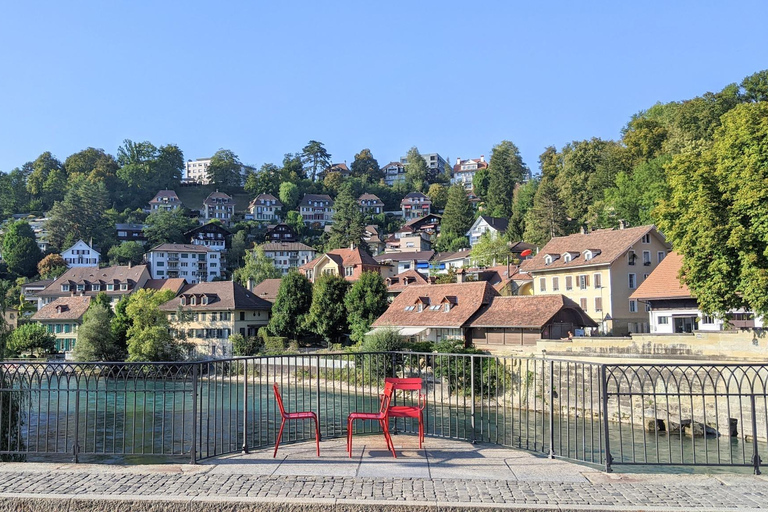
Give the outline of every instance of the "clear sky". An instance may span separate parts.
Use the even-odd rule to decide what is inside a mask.
[[[336,162],[352,162],[357,151],[368,146],[381,165],[404,155],[411,145],[452,159],[489,156],[492,146],[505,139],[513,141],[534,172],[544,147],[592,137],[617,138],[631,115],[656,103],[686,99],[724,87],[768,66],[768,2],[658,1],[554,2],[524,1],[357,1],[353,2],[231,1],[5,1],[0,4],[0,170],[7,172],[49,150],[60,159],[92,145],[114,154],[123,139],[179,145],[187,159],[206,157],[221,148],[231,149],[247,164],[279,163],[286,152],[298,152],[311,139],[322,141]]]

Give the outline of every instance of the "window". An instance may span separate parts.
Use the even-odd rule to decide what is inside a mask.
[[[636,313],[637,311],[637,302],[634,300],[630,300],[629,303],[629,312],[632,313]]]
[[[597,273],[593,274],[593,278],[594,286],[595,289],[598,289],[602,287],[601,282],[601,274]]]
[[[190,297],[190,305],[196,305],[197,301],[195,296],[194,295]]]
[[[593,258],[593,254],[592,251],[588,250],[584,252],[584,257],[585,261],[588,261],[592,259]]]
[[[644,234],[641,240],[643,244],[649,244],[651,240],[651,236],[650,233]]]
[[[544,292],[545,290],[546,292],[546,278],[540,278],[540,291]]]
[[[568,263],[568,262],[572,261],[572,257],[570,253],[565,253],[563,257],[564,262]]]
[[[239,314],[240,321],[244,321],[245,319],[245,312],[240,311]]]
[[[93,284],[91,287],[92,291],[100,291],[100,284]]]
[[[345,274],[346,277],[350,277],[353,275],[354,267],[350,266],[344,268]]]
[[[661,325],[665,325],[669,323],[669,317],[667,316],[661,316],[657,317],[657,323]]]
[[[120,290],[123,291],[127,291],[128,289],[128,284],[126,283],[121,283],[120,286]]]
[[[628,264],[631,265],[635,265],[636,256],[635,252],[630,250],[628,253]]]
[[[107,291],[114,291],[114,284],[107,284],[106,287]]]
[[[85,284],[77,284],[76,287],[77,287],[77,291],[84,291],[85,289]]]
[[[565,279],[565,285],[566,291],[568,291],[572,290],[573,286],[572,285],[572,276],[566,276]]]
[[[557,277],[553,277],[552,280],[552,291],[559,291],[559,278]]]
[[[580,306],[582,310],[586,312],[587,311],[587,307],[588,301],[587,303],[587,298],[581,298],[580,301]]]
[[[657,254],[657,258],[659,264],[665,257],[665,252],[663,251],[658,251]]]
[[[646,266],[650,266],[651,264],[651,252],[649,251],[643,251],[643,265]]]
[[[601,312],[602,310],[602,297],[597,297],[594,299],[595,311]]]
[[[61,291],[68,292],[70,289],[70,285],[68,284],[62,284],[61,287]]]
[[[714,324],[715,322],[714,317],[707,315],[703,315],[702,318],[702,323],[707,324]]]
[[[588,288],[589,284],[589,277],[586,275],[579,275],[578,278],[579,284],[579,288],[583,290]]]
[[[545,259],[545,265],[550,265],[553,261],[553,260],[552,256],[548,255],[546,255],[544,261]]]
[[[628,273],[628,283],[629,289],[635,289],[636,287],[636,274],[632,273]]]

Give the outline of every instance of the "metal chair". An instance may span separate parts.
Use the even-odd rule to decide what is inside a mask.
[[[418,391],[418,405],[391,405],[388,412],[389,417],[413,418],[418,420],[419,438],[419,448],[422,448],[424,437],[424,426],[423,413],[426,402],[426,397],[422,393],[422,378],[386,378],[384,382],[389,382],[393,383],[393,390],[396,391],[400,390],[405,391]]]
[[[378,421],[382,428],[387,445],[392,454],[395,459],[397,457],[393,443],[389,432],[388,419],[388,414],[394,386],[391,382],[386,382],[384,392],[381,396],[380,408],[378,413],[370,412],[353,412],[348,416],[347,425],[347,449],[350,459],[352,456],[352,446],[353,424],[354,420],[374,421]]]
[[[317,455],[320,456],[319,442],[320,438],[319,423],[317,415],[313,411],[291,412],[287,412],[285,411],[281,395],[279,391],[278,384],[274,383],[273,387],[276,400],[281,414],[282,420],[279,432],[277,438],[273,457],[275,459],[282,436],[285,424],[287,420],[296,420],[313,419],[315,423],[316,439]]]

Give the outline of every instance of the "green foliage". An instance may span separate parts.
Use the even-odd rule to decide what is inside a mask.
[[[89,242],[92,238],[95,244],[103,249],[112,244],[114,227],[105,221],[105,213],[108,207],[107,202],[109,195],[103,182],[93,183],[83,176],[77,176],[71,180],[70,187],[63,200],[56,202],[49,214],[49,220],[46,226],[49,232],[49,241],[56,247],[63,250],[69,247],[79,240]]]
[[[355,155],[354,161],[351,163],[350,169],[352,176],[363,179],[366,182],[375,184],[385,177],[377,160],[373,156],[369,148],[365,148]]]
[[[174,291],[168,290],[158,292],[145,289],[140,289],[130,296],[125,310],[131,326],[127,329],[128,361],[176,361],[184,358],[184,347],[170,335],[167,315],[159,310],[159,306],[174,297]]]
[[[746,102],[753,102],[768,101],[768,70],[762,70],[743,79],[741,83],[741,89],[743,90],[742,97]]]
[[[173,189],[179,185],[184,167],[184,159],[183,154],[177,146],[171,144],[158,148],[147,141],[137,143],[127,139],[117,151],[117,161],[120,167],[117,171],[118,178],[122,181],[122,185],[119,189],[118,205],[122,208],[131,208],[144,207],[158,190]],[[106,200],[109,196],[105,194],[101,196]]]
[[[370,335],[365,336],[359,346],[359,352],[386,352],[399,351],[403,349],[406,343],[404,338],[399,333],[397,328],[378,330]]]
[[[492,266],[498,264],[505,264],[510,254],[506,239],[500,236],[492,236],[486,231],[473,247],[471,253],[471,258],[474,263],[479,266]]]
[[[108,255],[111,265],[126,265],[130,264],[137,265],[141,263],[144,257],[145,251],[144,245],[140,242],[136,241],[125,241],[120,244],[114,246],[108,251]]]
[[[229,249],[227,250],[226,257],[227,265],[229,269],[237,269],[244,263],[244,259],[248,249],[253,244],[248,239],[248,229],[241,229],[235,233],[231,240]]]
[[[473,193],[479,197],[484,199],[487,196],[490,179],[490,170],[487,168],[480,168],[475,172],[472,183],[473,189]]]
[[[189,217],[187,211],[181,207],[170,211],[162,210],[155,211],[148,216],[143,231],[148,240],[149,245],[153,247],[163,243],[188,243],[189,241],[183,234],[192,229],[198,225],[197,221]]]
[[[553,237],[567,235],[569,225],[564,206],[561,201],[559,191],[555,183],[548,175],[541,180],[534,197],[533,207],[527,213],[525,219],[525,231],[523,235],[523,240],[541,246],[547,243]]]
[[[275,266],[272,259],[266,256],[263,248],[258,246],[252,251],[246,252],[244,265],[240,268],[236,269],[233,276],[234,280],[244,286],[247,286],[249,279],[253,280],[254,286],[267,279],[274,279],[279,278],[283,275]]]
[[[247,193],[254,197],[262,193],[274,195],[276,198],[279,194],[279,188],[282,180],[281,169],[274,164],[270,163],[266,163],[261,166],[258,172],[248,172],[246,176],[244,188]]]
[[[406,157],[407,161],[405,165],[405,182],[408,189],[414,191],[423,192],[427,178],[428,170],[426,161],[421,155],[415,146],[408,150]]]
[[[312,332],[320,336],[329,344],[337,342],[342,335],[348,332],[347,311],[344,300],[351,284],[339,275],[324,275],[316,279],[312,294],[312,302],[306,320],[306,328]]]
[[[365,228],[365,219],[357,201],[357,197],[352,194],[351,187],[343,187],[336,199],[334,206],[335,211],[331,228],[331,234],[327,249],[332,249],[349,247],[353,245],[357,247],[365,247],[363,239]]]
[[[263,344],[262,340],[257,337],[249,336],[251,337],[246,337],[239,333],[230,334],[229,340],[232,344],[233,354],[235,356],[252,356],[257,355],[262,348]]]
[[[429,188],[426,195],[429,197],[432,202],[433,210],[440,211],[445,209],[448,198],[448,189],[445,185],[438,183],[433,183]]]
[[[55,350],[55,336],[49,332],[44,326],[38,323],[31,323],[21,325],[10,334],[7,340],[6,349],[6,353],[11,356],[30,355],[33,357],[51,353]]]
[[[507,231],[505,237],[510,241],[518,241],[522,240],[525,232],[525,219],[527,214],[533,207],[535,195],[538,188],[539,182],[537,179],[532,179],[516,189],[513,196],[512,211]]]
[[[433,368],[435,376],[447,380],[451,394],[467,396],[472,394],[472,376],[474,372],[474,391],[476,397],[489,398],[494,397],[507,390],[511,389],[511,373],[501,360],[488,355],[488,353],[473,347],[465,347],[462,339],[445,339],[435,344],[435,350],[439,355],[434,358]],[[449,356],[443,354],[456,354],[456,356]],[[494,378],[488,378],[489,374]]]
[[[297,235],[302,236],[306,230],[306,226],[304,222],[303,218],[299,211],[289,211],[286,216],[286,223],[290,226],[296,231]]]
[[[232,191],[238,188],[242,185],[243,175],[243,165],[240,161],[237,155],[230,150],[220,149],[213,156],[207,170],[207,176],[210,182],[214,184],[223,191]]]
[[[294,210],[297,206],[300,198],[298,186],[291,182],[283,182],[279,188],[279,198],[283,205],[284,211]]]
[[[278,355],[286,353],[286,349],[288,345],[288,340],[286,337],[278,336],[267,336],[264,341],[264,345],[263,350],[266,355]]]
[[[474,213],[465,190],[460,184],[454,184],[448,191],[447,201],[441,222],[441,230],[440,239],[445,238],[449,240],[460,238],[466,238],[466,234],[474,222]],[[447,242],[442,242],[440,246],[441,250],[448,250],[442,246],[447,244]]]
[[[268,327],[270,333],[277,336],[282,336],[292,339],[297,339],[304,331],[305,318],[311,308],[313,291],[311,282],[296,270],[292,270],[281,279],[281,283],[272,309],[272,314]]]
[[[351,339],[355,341],[361,341],[369,330],[372,323],[387,310],[388,306],[386,286],[380,274],[373,272],[363,272],[359,280],[353,284],[344,298],[344,301],[348,315],[348,321],[351,331]]]
[[[9,272],[13,273],[20,276],[31,277],[35,275],[37,271],[37,266],[42,258],[42,254],[36,242],[34,231],[26,221],[18,221],[11,224],[4,235],[2,246],[2,254],[3,260],[7,263]]]
[[[491,216],[509,218],[512,212],[512,201],[515,185],[522,182],[529,172],[519,153],[518,149],[511,141],[503,141],[493,148],[488,168],[488,184],[487,191],[484,196],[487,211]]]
[[[314,183],[318,173],[318,171],[323,170],[329,167],[331,163],[331,155],[324,147],[323,143],[312,140],[302,149],[301,158],[307,172],[306,173]]]
[[[52,253],[44,257],[37,265],[37,271],[42,279],[55,279],[62,275],[68,269],[66,262],[60,254]]]
[[[58,200],[62,198],[67,189],[67,175],[60,161],[55,158],[50,152],[45,152],[38,157],[35,161],[31,163],[32,170],[27,179],[27,189],[33,199],[39,200],[42,209],[47,210]]]
[[[670,192],[664,168],[672,159],[670,155],[663,155],[649,161],[640,163],[630,172],[621,172],[617,174],[614,187],[605,190],[605,200],[601,203],[596,203],[597,212],[604,217],[598,224],[605,225],[616,225],[619,219],[625,220],[631,225],[636,226],[650,224],[655,222],[652,212],[662,201],[669,198]]]
[[[127,342],[128,330],[132,323],[126,310],[131,296],[123,296],[115,305],[114,312],[114,316],[111,322],[111,331],[115,344],[123,353],[127,353]]]
[[[112,312],[109,306],[98,302],[92,302],[83,318],[83,322],[78,331],[74,354],[75,361],[121,361],[126,356],[116,342],[111,329]]]

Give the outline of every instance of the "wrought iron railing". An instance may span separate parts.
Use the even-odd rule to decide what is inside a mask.
[[[224,454],[273,446],[280,418],[270,386],[277,381],[289,410],[313,410],[319,414],[322,438],[345,437],[346,417],[351,411],[376,409],[385,376],[422,377],[426,396],[425,435],[502,445],[603,466],[607,470],[620,464],[749,466],[759,473],[768,434],[768,365],[620,365],[568,360],[467,354],[391,352],[284,355],[179,363],[0,363],[0,457],[43,461],[58,456],[80,458],[186,458],[192,462]],[[311,440],[314,436],[313,426],[291,421],[283,435],[284,442]],[[394,431],[417,433],[415,419],[392,419]],[[417,398],[406,394],[394,397],[399,404]],[[355,427],[373,431],[378,424]]]

